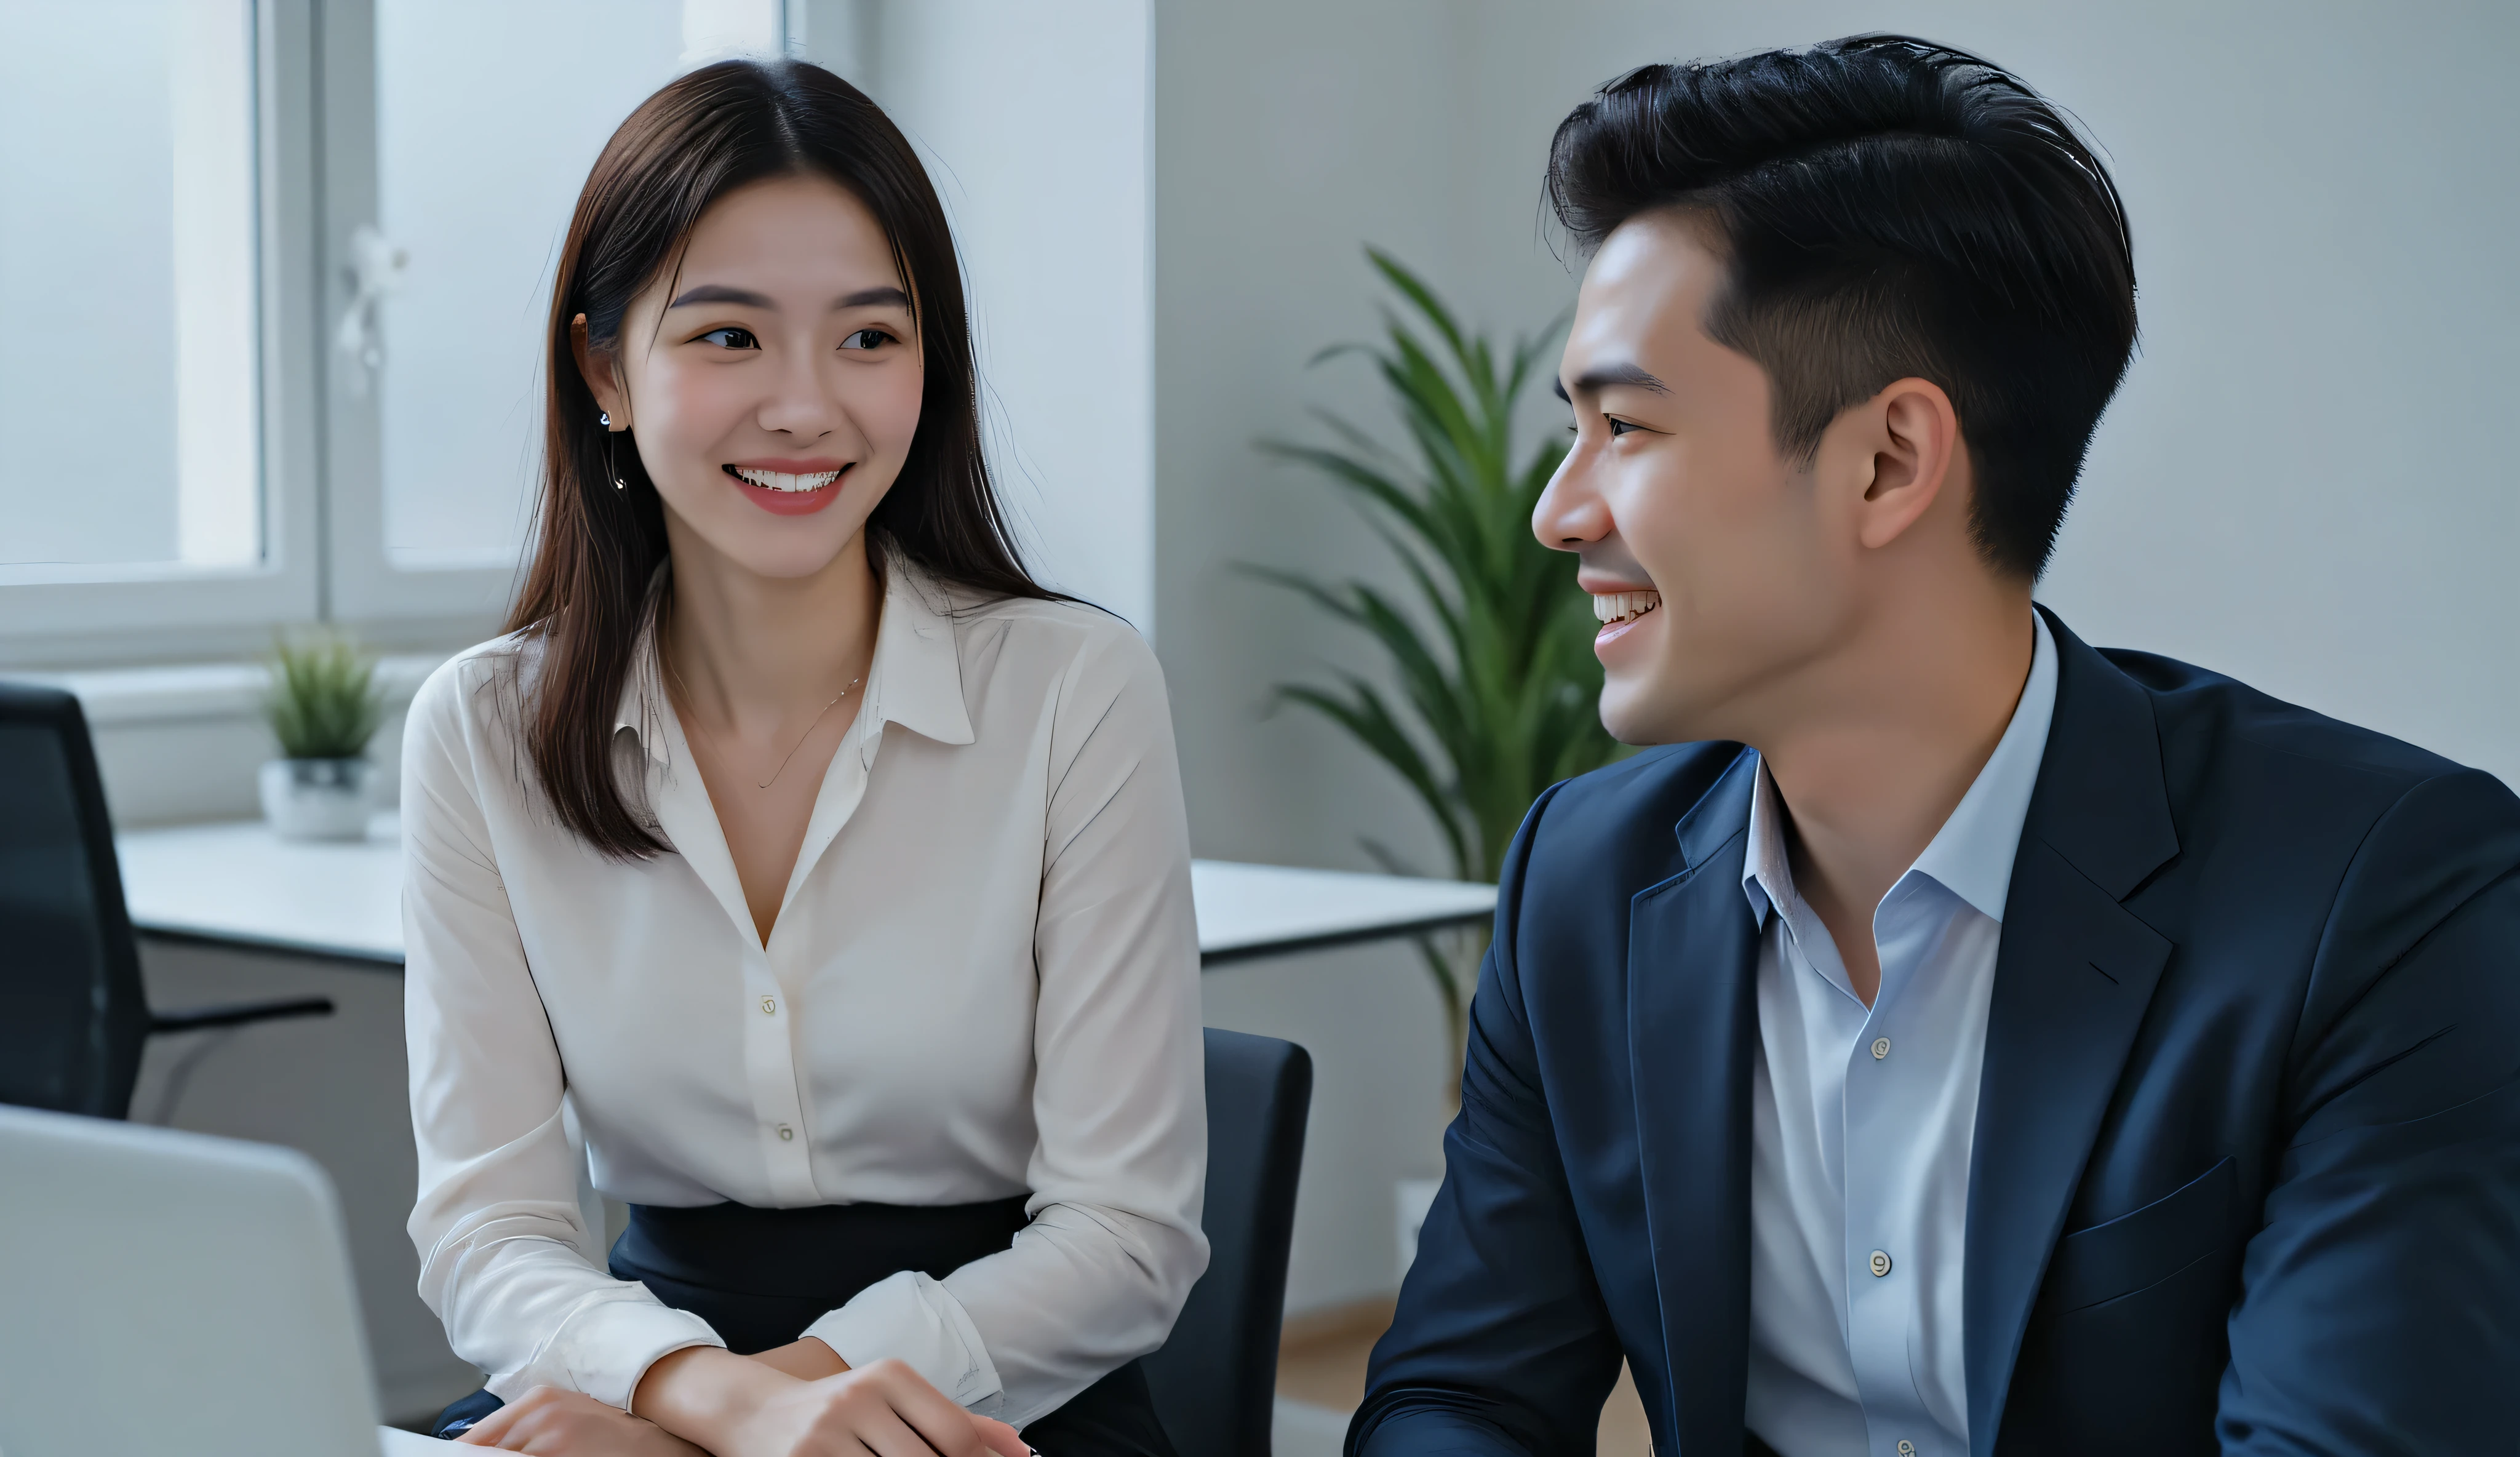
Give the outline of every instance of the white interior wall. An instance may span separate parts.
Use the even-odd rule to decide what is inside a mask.
[[[1432,835],[1416,827],[1411,803],[1336,731],[1295,710],[1269,711],[1273,684],[1370,660],[1297,600],[1238,570],[1244,563],[1295,568],[1329,576],[1379,571],[1387,558],[1351,508],[1317,477],[1265,459],[1254,445],[1262,436],[1322,438],[1305,410],[1328,405],[1373,429],[1388,424],[1379,383],[1361,359],[1305,365],[1325,345],[1372,336],[1381,293],[1363,253],[1368,243],[1392,250],[1478,321],[1508,330],[1538,328],[1557,305],[1486,289],[1485,241],[1463,226],[1475,185],[1460,141],[1472,119],[1477,6],[1431,0],[1358,5],[1313,0],[1255,6],[1170,0],[1158,9],[1156,100],[1157,564],[1163,629],[1157,640],[1174,695],[1197,849],[1218,857],[1372,868],[1353,838],[1373,833],[1437,869]]]
[[[1154,615],[1147,139],[1148,15],[1147,0],[1070,0],[1053,8],[1012,0],[922,0],[876,8],[871,91],[920,149],[954,222],[968,279],[992,464],[1032,564],[1046,583],[1086,598],[1148,631]]]
[[[1306,406],[1329,405],[1375,429],[1385,424],[1378,380],[1357,359],[1304,367],[1324,345],[1372,334],[1379,292],[1362,250],[1369,242],[1397,253],[1478,321],[1506,330],[1538,328],[1555,306],[1486,289],[1488,241],[1464,225],[1477,180],[1460,141],[1475,116],[1478,7],[1442,0],[1285,0],[1267,6],[1164,0],[1157,6],[1155,124],[1157,646],[1170,683],[1197,854],[1225,858],[1375,869],[1356,839],[1369,834],[1440,872],[1437,842],[1407,795],[1336,730],[1292,709],[1268,710],[1272,684],[1372,660],[1301,603],[1238,571],[1242,563],[1378,575],[1385,559],[1351,509],[1317,478],[1263,459],[1256,438],[1313,433]],[[1288,1309],[1299,1312],[1342,1304],[1396,1286],[1392,1182],[1436,1171],[1447,1060],[1439,1001],[1405,943],[1261,965],[1206,978],[1209,1022],[1301,1041],[1315,1054],[1317,1085],[1289,1278]]]

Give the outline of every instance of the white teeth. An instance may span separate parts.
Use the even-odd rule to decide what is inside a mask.
[[[749,483],[771,490],[795,493],[817,490],[832,483],[842,473],[837,471],[797,474],[734,467],[735,474]]]
[[[1594,594],[1592,598],[1598,619],[1605,624],[1631,620],[1656,609],[1660,604],[1660,595],[1655,590],[1607,594]]]

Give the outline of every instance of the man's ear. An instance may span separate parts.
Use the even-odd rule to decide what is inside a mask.
[[[1903,536],[1944,497],[1964,488],[1958,421],[1947,393],[1931,381],[1911,377],[1892,382],[1869,399],[1845,411],[1823,436],[1822,456],[1841,476],[1855,513],[1859,540],[1867,549],[1882,549]]]
[[[629,430],[632,424],[628,394],[620,378],[616,360],[609,352],[594,349],[590,343],[587,317],[582,312],[571,320],[571,346],[576,366],[602,411],[609,418],[609,429],[616,433]]]

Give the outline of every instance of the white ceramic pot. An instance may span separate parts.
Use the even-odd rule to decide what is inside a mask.
[[[260,765],[258,785],[264,817],[281,839],[296,841],[358,841],[366,838],[370,810],[373,764],[365,758],[339,759],[275,759]]]

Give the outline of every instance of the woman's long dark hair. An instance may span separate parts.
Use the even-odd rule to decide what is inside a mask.
[[[924,169],[901,133],[870,99],[832,72],[804,63],[731,61],[693,71],[658,90],[621,124],[593,167],[574,211],[559,262],[548,332],[546,455],[536,549],[505,630],[539,642],[541,659],[521,706],[523,739],[533,769],[561,820],[605,854],[635,859],[665,848],[648,818],[627,802],[611,751],[616,709],[652,604],[649,589],[668,552],[662,502],[627,439],[610,457],[598,404],[575,364],[572,321],[582,312],[593,349],[614,350],[630,302],[674,264],[704,209],[731,190],[770,177],[823,175],[849,191],[876,217],[914,301],[925,374],[919,425],[898,479],[870,519],[872,538],[931,574],[987,598],[1051,598],[1022,566],[982,455],[969,327],[958,261],[946,217]]]

